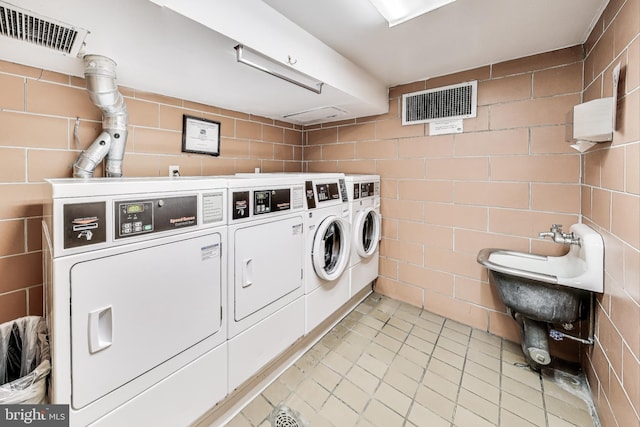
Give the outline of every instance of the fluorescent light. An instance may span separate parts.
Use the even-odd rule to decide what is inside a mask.
[[[324,83],[304,74],[273,59],[257,52],[241,44],[235,46],[237,61],[245,64],[284,80],[316,93],[320,94]],[[289,59],[291,65],[295,65],[295,60]]]
[[[400,24],[428,12],[432,11],[455,1],[456,0],[369,0],[373,4],[388,22],[390,27]]]

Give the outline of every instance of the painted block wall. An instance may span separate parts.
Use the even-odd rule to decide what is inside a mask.
[[[379,173],[382,177],[384,231],[378,291],[467,324],[517,341],[519,335],[482,268],[474,262],[479,247],[496,246],[558,255],[563,248],[535,237],[553,223],[571,224],[581,218],[604,235],[607,254],[605,292],[598,300],[596,346],[584,349],[582,362],[588,374],[603,426],[638,426],[640,409],[640,82],[639,0],[612,0],[584,45],[391,88],[389,114],[304,128],[255,116],[122,88],[132,118],[124,168],[126,176],[163,176],[169,164],[180,164],[182,175],[211,175],[253,171],[257,166],[266,171],[339,171],[349,173]],[[43,178],[70,177],[73,159],[100,131],[100,112],[89,102],[82,79],[0,61],[0,304],[0,323],[25,315],[42,313],[42,287],[40,225]],[[465,121],[463,134],[429,137],[426,126],[400,126],[400,94],[473,79],[480,80],[478,118]],[[625,68],[618,109],[618,127],[612,144],[604,144],[581,156],[570,148],[570,109],[579,102],[610,95],[610,69],[621,60]],[[181,118],[184,113],[222,121],[222,155],[219,159],[180,153]],[[80,146],[76,145],[72,132],[78,116]]]
[[[378,291],[444,316],[516,341],[519,335],[483,270],[474,261],[479,247],[503,247],[548,254],[561,254],[561,248],[535,237],[555,222],[567,226],[581,219],[604,235],[605,245],[605,293],[598,297],[596,316],[596,342],[593,347],[583,346],[581,362],[587,373],[603,427],[640,427],[640,127],[640,0],[611,0],[584,46],[578,46],[397,87],[390,91],[390,114],[307,128],[303,157],[308,171],[338,171],[352,173],[379,173],[382,177],[383,236]],[[480,80],[478,118],[464,121],[464,133],[451,136],[428,136],[428,129],[423,126],[400,126],[400,94],[474,79]],[[580,102],[612,95],[611,69],[622,61],[623,73],[617,108],[617,128],[612,143],[600,144],[582,156],[569,148],[572,106]],[[553,349],[554,354],[572,360],[578,349],[571,345]]]
[[[29,314],[42,315],[42,279],[41,226],[44,179],[72,177],[72,163],[81,151],[89,146],[101,131],[101,112],[90,102],[83,79],[0,61],[0,323]],[[247,114],[137,91],[130,88],[121,88],[129,113],[129,134],[123,166],[124,176],[168,176],[168,165],[179,165],[183,176],[217,175],[252,172],[256,169],[275,172],[298,172],[302,170],[302,129],[297,126]],[[181,153],[183,114],[221,121],[221,157]],[[78,145],[73,135],[78,120]],[[94,176],[102,176],[102,170],[99,166]]]
[[[640,427],[640,141],[640,0],[612,0],[600,18],[585,44],[584,79],[584,101],[612,95],[612,68],[620,62],[622,66],[622,75],[618,92],[617,125],[612,142],[598,145],[582,156],[583,168],[581,212],[584,222],[594,227],[603,235],[605,244],[605,293],[598,298],[596,329],[596,342],[593,348],[585,348],[586,359],[584,363],[600,417],[603,426]]]
[[[579,221],[581,189],[580,154],[570,147],[572,107],[581,101],[583,55],[582,46],[565,49],[392,88],[390,92],[390,112],[385,115],[323,125],[307,129],[303,157],[309,171],[338,171],[350,173],[376,173],[381,175],[381,209],[383,220],[380,277],[376,285],[378,291],[449,318],[518,341],[519,332],[488,279],[486,270],[475,261],[478,251],[485,247],[499,247],[557,255],[567,250],[563,247],[537,238],[539,231],[546,231],[554,223],[569,225]],[[429,126],[424,124],[401,126],[401,94],[476,79],[478,83],[478,113],[476,118],[464,120],[464,133],[429,137]]]

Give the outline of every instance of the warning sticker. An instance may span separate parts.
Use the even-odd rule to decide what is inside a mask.
[[[206,246],[201,248],[201,257],[202,261],[219,257],[220,244],[217,243],[212,245]]]
[[[292,235],[298,235],[303,233],[303,224],[297,224],[292,226]]]

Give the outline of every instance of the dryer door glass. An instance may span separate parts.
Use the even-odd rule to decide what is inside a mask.
[[[213,335],[223,341],[226,337],[221,320],[222,295],[221,236],[218,232],[207,235],[181,240],[173,238],[164,240],[164,244],[158,244],[118,253],[111,251],[99,257],[75,264],[70,270],[71,288],[71,349],[72,407],[80,408],[115,390],[148,371],[161,368],[165,362]]]
[[[337,278],[341,275],[345,268],[349,259],[350,243],[348,236],[348,229],[344,220],[335,216],[330,216],[323,221],[318,228],[315,234],[313,245],[312,257],[314,270],[319,277],[326,280],[333,280]]]
[[[377,249],[380,238],[380,225],[381,227],[380,215],[372,208],[367,208],[367,209],[359,213],[354,224],[354,243],[356,251],[360,257],[367,258],[373,255]]]

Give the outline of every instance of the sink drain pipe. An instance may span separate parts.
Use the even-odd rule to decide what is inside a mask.
[[[116,83],[115,62],[106,57],[98,55],[87,55],[83,57],[85,69],[84,73],[88,92],[91,100],[103,113],[103,119],[102,124],[103,130],[90,147],[79,155],[73,166],[73,176],[77,178],[87,178],[92,177],[98,164],[106,157],[105,177],[122,177],[122,163],[124,155],[127,136],[128,115],[124,99],[118,90]]]
[[[543,366],[548,365],[551,361],[548,338],[550,337],[556,341],[561,341],[565,338],[570,339],[588,345],[594,345],[595,305],[595,294],[592,293],[589,302],[590,307],[589,320],[589,335],[587,339],[580,338],[555,329],[548,329],[546,322],[534,320],[525,316],[517,312],[511,314],[521,328],[521,346],[529,365],[534,369],[538,370]]]
[[[525,316],[520,313],[515,313],[515,319],[520,325],[522,333],[521,342],[522,350],[529,362],[533,362],[530,367],[537,369],[541,366],[547,365],[551,362],[551,358],[549,348],[547,330],[547,323],[534,320]]]
[[[549,332],[549,336],[556,341],[560,341],[565,338],[579,342],[583,344],[589,345],[593,345],[595,341],[594,339],[595,319],[595,295],[596,294],[592,293],[590,299],[589,327],[587,339],[580,338],[552,328]]]

